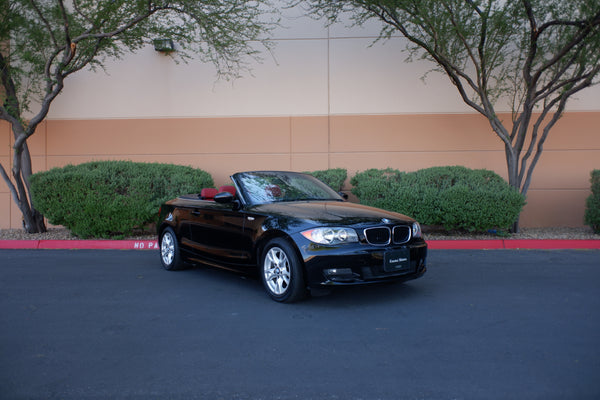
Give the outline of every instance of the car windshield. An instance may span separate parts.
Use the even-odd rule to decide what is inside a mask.
[[[246,201],[251,204],[261,204],[288,201],[308,201],[312,200],[331,201],[342,201],[342,198],[331,188],[319,180],[309,175],[291,172],[246,172],[235,174],[233,178],[240,188]]]

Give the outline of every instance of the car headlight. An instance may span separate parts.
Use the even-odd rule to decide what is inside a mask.
[[[317,228],[301,232],[302,235],[309,240],[315,243],[329,245],[358,242],[358,234],[352,229],[348,228],[330,227],[324,228]]]
[[[418,222],[414,222],[412,226],[412,237],[417,238],[418,238],[422,237],[422,233],[420,224]]]

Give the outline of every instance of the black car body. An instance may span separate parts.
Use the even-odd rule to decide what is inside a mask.
[[[198,262],[245,272],[258,271],[268,293],[274,300],[287,302],[301,299],[308,289],[326,288],[332,286],[366,284],[390,281],[404,281],[421,277],[426,271],[427,245],[422,237],[419,223],[404,215],[348,202],[339,194],[312,176],[293,172],[269,171],[236,173],[231,178],[234,185],[213,189],[204,189],[199,195],[185,195],[167,202],[161,208],[158,232],[162,265],[169,270],[183,267],[185,262]]]

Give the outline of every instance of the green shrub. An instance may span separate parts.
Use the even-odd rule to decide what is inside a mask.
[[[47,217],[50,223],[67,227],[74,234],[82,238],[95,237],[121,237],[131,234],[134,229],[143,227],[156,220],[160,204],[167,200],[186,193],[198,193],[202,187],[213,187],[213,178],[204,171],[185,166],[151,163],[137,163],[126,161],[98,161],[75,166],[71,165],[35,174],[30,178],[32,199],[36,208]]]
[[[587,199],[586,203],[585,220],[585,224],[591,227],[595,233],[600,233],[600,170],[594,170],[591,174],[591,195]]]
[[[359,199],[361,203],[397,212],[408,215],[427,225],[441,226],[448,230],[458,229],[472,231],[486,231],[492,229],[509,229],[517,219],[525,203],[524,197],[511,187],[496,173],[486,170],[473,170],[458,166],[450,167],[434,167],[409,173],[391,169],[380,170],[372,169],[359,173],[352,178],[353,192]]]
[[[320,171],[304,172],[317,178],[325,183],[333,189],[337,191],[341,191],[347,178],[347,170],[342,168],[335,168],[337,169],[319,170]]]

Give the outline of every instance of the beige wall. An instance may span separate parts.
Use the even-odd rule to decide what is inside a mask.
[[[177,118],[259,116],[372,115],[473,113],[462,101],[456,89],[445,75],[431,72],[424,81],[420,78],[433,66],[423,60],[405,63],[404,42],[398,38],[369,47],[373,39],[361,37],[330,37],[325,30],[322,37],[275,40],[274,57],[264,53],[262,63],[251,62],[252,73],[232,82],[216,79],[213,66],[195,62],[176,64],[169,58],[147,47],[123,60],[108,62],[107,73],[83,71],[67,79],[62,93],[52,105],[49,119]],[[600,85],[577,94],[568,104],[568,111],[600,111]],[[506,104],[499,102],[496,106],[497,111],[511,111]]]
[[[483,118],[474,114],[418,114],[413,115],[346,115],[303,117],[173,118],[155,119],[50,120],[42,124],[30,142],[34,168],[38,171],[91,160],[122,159],[137,161],[175,163],[201,168],[211,173],[217,185],[226,183],[230,174],[239,170],[272,169],[305,171],[339,167],[347,168],[350,174],[370,168],[394,168],[411,171],[436,165],[462,165],[472,168],[492,169],[506,178],[503,145],[494,135]],[[589,194],[589,172],[600,167],[600,137],[596,127],[600,125],[600,112],[572,112],[565,115],[555,128],[545,146],[545,152],[535,174],[522,220],[523,226],[582,226],[585,200]],[[0,228],[21,227],[20,213],[12,201],[6,186],[3,182],[0,186]],[[9,150],[11,134],[6,123],[0,123],[0,160],[5,167],[10,167]]]

